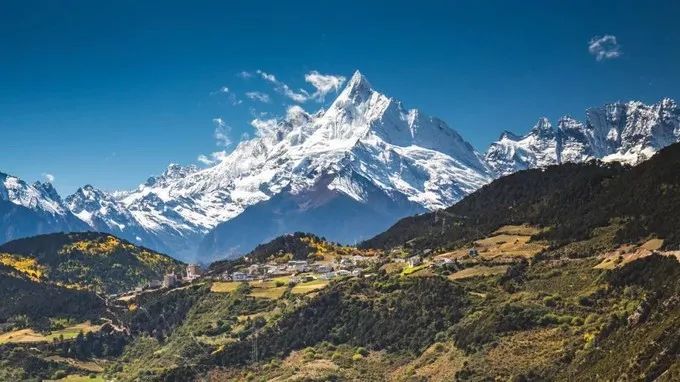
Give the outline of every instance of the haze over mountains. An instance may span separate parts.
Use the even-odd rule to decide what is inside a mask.
[[[680,110],[673,100],[665,99],[656,104],[646,105],[636,101],[610,104],[587,110],[584,123],[570,117],[562,117],[555,126],[542,117],[534,128],[522,137],[505,131],[483,156],[444,122],[403,106],[401,102],[376,91],[358,71],[328,109],[311,114],[296,106],[289,108],[286,115],[276,123],[257,121],[258,133],[255,138],[242,142],[221,162],[205,169],[172,165],[161,175],[150,178],[136,189],[124,192],[108,193],[88,184],[63,200],[48,183],[30,185],[12,176],[0,174],[0,242],[46,232],[94,230],[108,232],[145,246],[185,259],[202,261],[245,253],[257,244],[286,232],[310,231],[334,241],[350,243],[371,237],[405,216],[448,207],[495,178],[520,170],[568,162],[580,162],[596,159],[621,161],[635,165],[667,145],[680,141]]]

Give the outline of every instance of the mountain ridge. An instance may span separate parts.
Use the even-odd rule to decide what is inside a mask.
[[[582,162],[597,159],[635,164],[649,157],[659,149],[680,139],[680,110],[673,100],[666,98],[651,106],[637,101],[618,102],[586,110],[586,123],[565,115],[555,126],[544,116],[523,136],[505,130],[484,154],[477,152],[462,136],[439,119],[405,107],[402,102],[376,91],[358,70],[330,106],[311,114],[298,106],[290,106],[283,118],[252,121],[257,133],[253,139],[240,142],[235,149],[218,163],[206,168],[171,164],[161,175],[151,176],[134,190],[111,193],[86,185],[62,200],[52,187],[42,183],[25,187],[46,202],[30,204],[30,199],[0,195],[0,204],[17,211],[4,212],[2,216],[24,215],[29,227],[20,233],[4,233],[8,239],[56,231],[104,231],[186,260],[204,260],[244,253],[259,243],[288,232],[312,230],[333,240],[350,243],[365,239],[384,230],[401,217],[448,207],[496,178],[521,170],[568,162]],[[341,230],[322,215],[335,213],[356,222],[363,230]],[[66,217],[51,224],[34,222],[48,220],[42,213],[59,207]],[[248,227],[236,227],[238,221],[248,222]],[[316,224],[312,227],[304,222],[306,216]]]

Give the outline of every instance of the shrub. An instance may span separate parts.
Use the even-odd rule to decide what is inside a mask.
[[[578,303],[583,306],[593,306],[594,304],[594,303],[593,299],[589,296],[580,296],[578,299]]]
[[[543,304],[549,307],[554,307],[556,306],[559,299],[559,297],[551,296],[547,296],[543,298]]]
[[[582,318],[578,317],[573,317],[570,324],[573,326],[580,326],[584,324],[584,320]]]

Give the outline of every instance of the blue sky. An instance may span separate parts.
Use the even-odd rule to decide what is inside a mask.
[[[87,183],[109,190],[133,188],[151,175],[162,172],[168,163],[198,163],[197,156],[227,149],[215,135],[216,117],[229,127],[222,130],[234,146],[244,133],[251,134],[253,114],[281,115],[293,102],[256,71],[271,74],[294,90],[316,91],[304,76],[312,72],[348,77],[358,68],[376,88],[447,122],[482,152],[504,129],[525,133],[542,114],[554,120],[565,113],[583,119],[584,108],[618,100],[638,99],[650,103],[665,97],[680,98],[680,3],[676,1],[565,2],[561,1],[484,2],[318,1],[291,2],[273,1],[214,2],[136,1],[100,2],[85,1],[1,1],[0,7],[0,170],[33,181],[52,174],[56,188],[64,195]],[[245,93],[258,91],[269,95],[269,103],[249,99]],[[316,98],[299,103],[310,112],[325,104]],[[590,42],[602,37],[607,36],[589,51]],[[248,79],[238,75],[244,70],[254,75]],[[333,100],[332,88],[324,100]]]

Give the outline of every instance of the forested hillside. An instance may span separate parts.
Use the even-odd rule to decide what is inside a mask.
[[[128,290],[153,280],[161,280],[164,273],[172,271],[181,271],[182,267],[180,262],[165,255],[137,246],[111,235],[92,232],[82,233],[57,233],[16,240],[0,246],[0,262],[32,277],[37,280],[74,288],[91,290],[103,293],[114,293]]]
[[[558,244],[588,237],[594,228],[608,225],[614,220],[621,221],[622,229],[616,234],[620,243],[636,240],[652,234],[664,237],[666,248],[676,248],[680,244],[679,227],[680,221],[680,144],[675,144],[662,150],[649,160],[634,167],[623,167],[617,164],[604,164],[593,162],[585,164],[569,164],[519,172],[497,180],[482,188],[455,205],[444,210],[402,219],[385,232],[361,244],[362,247],[390,248],[407,244],[418,249],[442,247],[454,247],[483,236],[503,225],[526,223],[550,228],[541,236]]]

